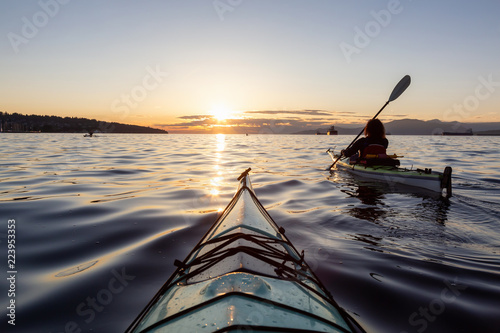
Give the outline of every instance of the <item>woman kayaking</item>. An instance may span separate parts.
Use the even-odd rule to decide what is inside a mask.
[[[350,158],[350,163],[352,164],[356,163],[360,160],[366,159],[367,155],[370,154],[376,155],[380,158],[387,158],[386,151],[389,143],[386,137],[383,123],[377,119],[370,119],[368,122],[364,130],[365,137],[358,140],[350,147],[341,151],[341,155]]]

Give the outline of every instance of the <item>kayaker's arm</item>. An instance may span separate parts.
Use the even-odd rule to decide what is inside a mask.
[[[349,157],[355,154],[362,148],[364,144],[365,138],[362,138],[357,141],[350,147],[349,147],[346,149],[341,151],[341,154],[346,157]]]

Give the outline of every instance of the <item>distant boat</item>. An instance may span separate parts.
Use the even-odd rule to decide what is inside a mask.
[[[465,132],[443,132],[443,134],[441,135],[448,136],[472,136],[473,134],[473,133],[472,129],[469,129]]]
[[[329,130],[325,133],[320,132],[319,128],[316,133],[316,135],[338,135],[338,131],[334,129],[334,126],[331,126]]]
[[[333,127],[332,125],[327,133],[327,135],[338,135],[338,131],[334,129],[334,125]]]

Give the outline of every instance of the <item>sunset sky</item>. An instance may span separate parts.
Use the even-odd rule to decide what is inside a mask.
[[[469,122],[499,122],[500,116],[500,2],[496,0],[465,1],[461,0],[386,0],[382,1],[284,0],[107,0],[9,0],[0,2],[0,112],[83,117],[163,128],[171,132],[201,132],[234,127],[251,128],[310,128],[364,122],[376,113],[385,102],[396,83],[407,73],[413,78],[410,88],[380,115],[383,121],[406,118]]]

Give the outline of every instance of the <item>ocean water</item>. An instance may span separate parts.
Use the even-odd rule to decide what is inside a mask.
[[[305,250],[306,260],[335,298],[368,332],[500,332],[500,137],[390,136],[390,151],[404,156],[402,166],[441,170],[448,165],[453,167],[453,197],[446,199],[428,191],[377,183],[357,178],[342,170],[324,171],[332,163],[325,151],[329,147],[345,148],[353,136],[233,135],[102,135],[87,139],[80,134],[17,134],[1,133],[0,138],[0,271],[1,332],[122,332],[140,312],[174,270],[173,259],[183,260],[235,193],[238,175],[248,167],[252,168],[251,177],[258,197],[297,248]],[[15,326],[8,323],[12,318],[12,300],[15,305]]]

